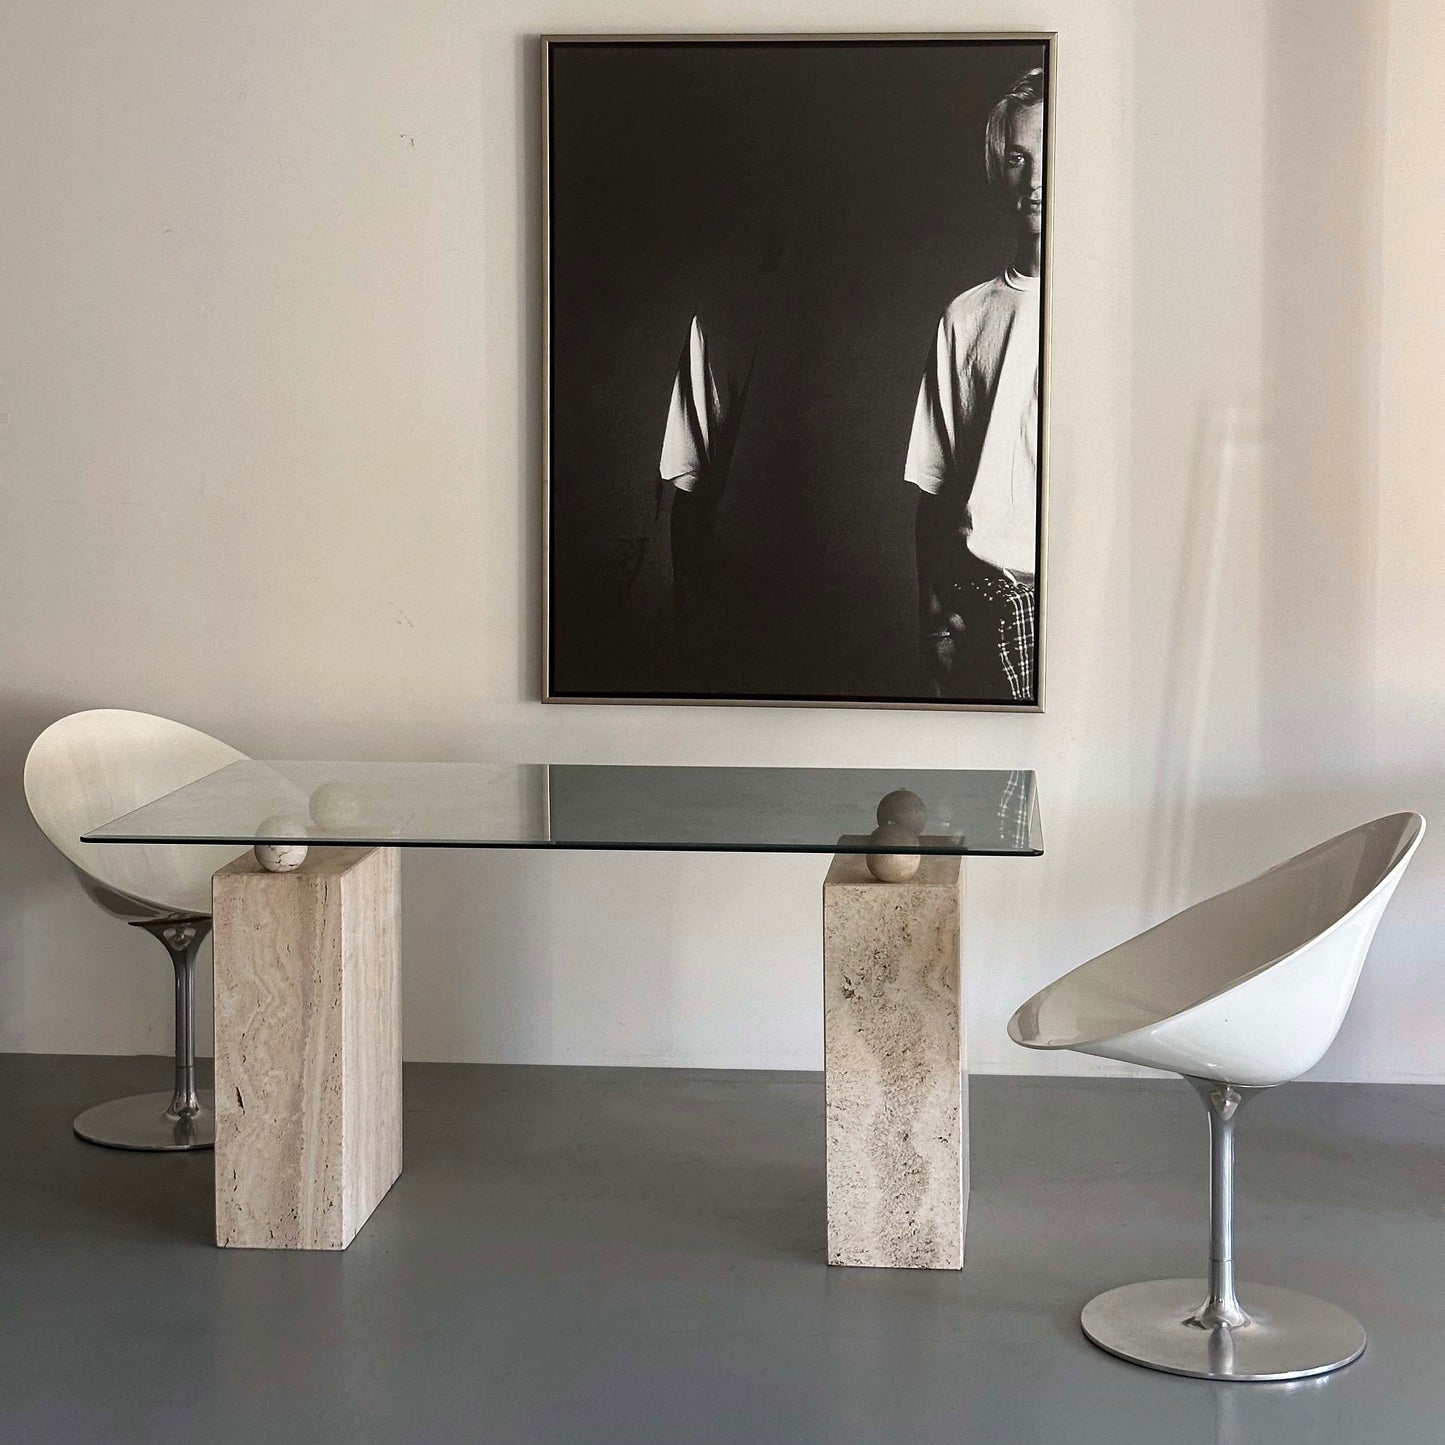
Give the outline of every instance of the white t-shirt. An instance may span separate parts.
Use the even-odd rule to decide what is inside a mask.
[[[709,357],[707,343],[698,316],[693,316],[688,341],[681,356],[670,399],[658,473],[663,481],[670,481],[679,491],[692,492],[700,478],[714,462],[717,440],[725,418]]]
[[[1039,281],[1012,271],[961,294],[950,304],[939,323],[931,364],[922,379],[904,473],[905,479],[932,495],[961,488],[967,511],[969,549],[982,560],[1016,574],[1037,573],[1037,489]]]

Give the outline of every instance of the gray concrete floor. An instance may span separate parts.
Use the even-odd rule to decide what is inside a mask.
[[[1092,1293],[1128,1280],[1203,1272],[1205,1135],[1198,1104],[1184,1084],[988,1078],[973,1081],[974,1194],[964,1272],[829,1270],[824,1264],[821,1077],[801,1074],[408,1066],[406,1173],[348,1252],[340,1255],[219,1251],[212,1246],[210,1156],[136,1156],[82,1145],[68,1131],[75,1112],[110,1095],[163,1086],[167,1067],[159,1060],[0,1057],[0,1441],[19,1442],[465,1442],[609,1445],[685,1442],[942,1442],[1211,1445],[1293,1442],[1404,1445],[1445,1440],[1445,1088],[1301,1085],[1259,1099],[1240,1126],[1240,1277],[1308,1289],[1355,1311],[1372,1334],[1366,1357],[1338,1375],[1293,1386],[1219,1386],[1141,1371],[1095,1351],[1078,1333],[1077,1311]]]

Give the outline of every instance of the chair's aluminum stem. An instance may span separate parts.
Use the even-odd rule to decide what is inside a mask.
[[[1191,1077],[1189,1081],[1207,1107],[1210,1137],[1210,1182],[1209,1211],[1210,1253],[1208,1298],[1189,1321],[1203,1328],[1238,1327],[1250,1321],[1236,1298],[1233,1250],[1234,1214],[1234,1145],[1237,1110],[1258,1091]]]
[[[197,954],[211,927],[210,919],[195,919],[160,921],[145,925],[166,947],[171,957],[175,976],[175,1089],[169,1113],[177,1116],[196,1115],[202,1109],[196,1082],[195,974]]]
[[[1223,1108],[1217,1103],[1220,1091],[1216,1091],[1209,1115],[1210,1137],[1210,1304],[1226,1312],[1239,1312],[1235,1294],[1233,1248],[1234,1202],[1234,1143],[1235,1125],[1230,1100]],[[1226,1100],[1231,1091],[1224,1091]]]

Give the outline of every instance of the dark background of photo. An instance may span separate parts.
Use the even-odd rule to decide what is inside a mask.
[[[1009,232],[985,178],[983,134],[988,110],[1022,72],[1045,61],[1039,42],[621,44],[553,43],[550,52],[550,689],[554,696],[905,700],[919,698],[913,525],[917,491],[902,476],[918,387],[941,312],[958,293],[1000,272],[1009,255]],[[671,388],[693,314],[704,320],[720,390],[752,369],[750,387],[718,529],[724,558],[702,663],[684,668],[673,638],[667,495],[657,510],[658,463]]]

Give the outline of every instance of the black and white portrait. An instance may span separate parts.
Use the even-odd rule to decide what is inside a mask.
[[[551,699],[1037,708],[1041,701],[1042,540],[1044,515],[1047,184],[1051,42],[1047,36],[926,38],[658,40],[556,38],[547,43],[547,697]]]

